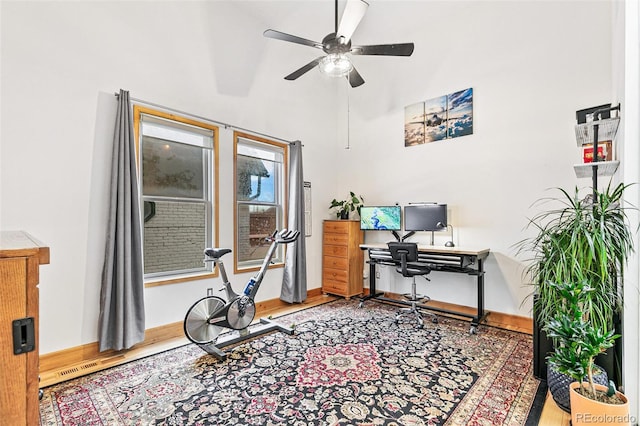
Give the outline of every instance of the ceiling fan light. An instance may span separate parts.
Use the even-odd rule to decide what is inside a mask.
[[[339,53],[327,54],[320,62],[319,67],[320,71],[325,74],[332,77],[341,77],[346,75],[354,68],[348,56],[344,54]]]

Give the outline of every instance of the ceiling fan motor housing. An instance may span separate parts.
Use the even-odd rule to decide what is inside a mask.
[[[328,54],[342,54],[350,52],[351,48],[351,40],[347,40],[346,43],[344,37],[336,37],[336,33],[331,33],[323,38],[322,43],[323,47],[323,51]]]

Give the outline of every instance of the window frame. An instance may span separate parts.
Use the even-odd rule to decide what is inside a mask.
[[[210,195],[208,210],[205,203],[205,216],[209,212],[209,217],[205,217],[205,228],[212,245],[216,248],[219,244],[219,127],[215,125],[184,116],[171,113],[134,103],[133,107],[135,148],[136,152],[136,163],[138,172],[139,198],[141,215],[140,219],[144,239],[144,205],[145,197],[143,193],[142,178],[142,156],[141,152],[142,144],[142,116],[147,115],[209,130],[213,132],[210,165],[210,178],[213,182],[208,182],[208,191]],[[212,270],[170,273],[165,275],[144,276],[144,288],[218,277],[218,267]],[[186,201],[176,197],[167,197],[173,198],[177,201]],[[148,196],[149,199],[155,196]]]
[[[289,184],[288,175],[288,158],[289,144],[238,131],[234,131],[233,138],[234,143],[233,148],[234,159],[233,164],[233,192],[234,248],[234,273],[241,273],[259,271],[261,263],[249,266],[243,266],[239,264],[238,257],[239,250],[238,245],[238,207],[240,203],[237,196],[238,150],[238,145],[242,145],[241,139],[245,139],[257,144],[261,144],[274,147],[278,149],[282,150],[282,181],[280,194],[276,194],[276,198],[280,198],[280,202],[273,203],[281,209],[282,224],[280,228],[286,227],[288,208],[288,188]],[[280,246],[282,249],[282,260],[269,265],[269,269],[284,267],[286,252],[286,246]],[[260,204],[258,203],[244,202],[241,204]]]

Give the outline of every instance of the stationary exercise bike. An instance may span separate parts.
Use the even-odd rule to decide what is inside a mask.
[[[213,289],[207,289],[207,296],[199,300],[190,307],[185,317],[184,324],[184,331],[187,338],[198,345],[204,350],[222,360],[226,358],[226,353],[221,348],[267,332],[277,330],[293,335],[293,329],[284,327],[269,319],[261,319],[259,326],[252,327],[250,331],[248,327],[253,321],[256,313],[255,296],[266,273],[278,245],[291,243],[297,239],[300,232],[283,229],[281,232],[274,231],[272,235],[265,240],[271,244],[260,269],[254,277],[250,278],[241,294],[235,293],[227,277],[222,258],[226,254],[233,250],[225,248],[205,248],[205,262],[214,262],[214,266],[218,266],[224,286],[219,291],[226,290],[226,301],[219,297],[213,295]],[[217,339],[224,329],[235,330],[239,333],[231,333],[223,338]]]

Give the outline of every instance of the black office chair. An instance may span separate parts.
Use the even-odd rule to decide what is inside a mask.
[[[428,281],[427,275],[432,271],[428,265],[416,263],[418,259],[418,251],[416,243],[402,242],[389,242],[388,247],[392,257],[395,262],[399,262],[396,271],[406,277],[412,277],[412,282],[411,293],[403,295],[411,304],[409,308],[401,308],[395,318],[396,324],[403,315],[414,314],[417,320],[419,329],[424,326],[422,315],[417,309],[417,303],[430,300],[427,296],[416,294],[416,276],[422,276]],[[437,317],[432,313],[427,313],[432,316],[432,322],[437,323]]]

